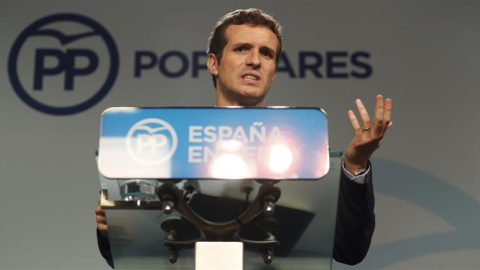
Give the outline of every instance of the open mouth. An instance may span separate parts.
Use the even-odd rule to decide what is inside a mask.
[[[249,81],[258,81],[260,80],[260,76],[253,74],[244,74],[242,77],[242,79]]]

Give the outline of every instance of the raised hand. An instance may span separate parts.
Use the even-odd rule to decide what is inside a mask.
[[[383,95],[377,95],[376,99],[375,116],[372,122],[368,113],[360,99],[355,100],[355,103],[360,116],[360,122],[357,118],[352,110],[348,110],[348,116],[352,126],[354,134],[353,140],[351,142],[347,147],[343,158],[346,169],[353,174],[359,170],[367,167],[369,159],[374,152],[381,144],[381,142],[388,128],[392,126],[391,118],[392,100],[388,98],[384,100]]]

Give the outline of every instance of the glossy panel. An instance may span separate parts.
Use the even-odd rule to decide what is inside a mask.
[[[119,107],[108,109],[103,113],[99,148],[99,170],[107,178],[119,179],[123,178],[164,179],[320,179],[328,172],[328,141],[327,118],[323,111],[317,108],[287,108],[283,107],[271,108],[139,108]]]

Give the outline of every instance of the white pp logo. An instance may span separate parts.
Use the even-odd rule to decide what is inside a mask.
[[[127,150],[131,157],[141,163],[148,165],[154,165],[162,163],[170,159],[176,151],[177,145],[177,136],[175,131],[171,125],[163,120],[155,118],[150,118],[139,121],[131,127],[127,134],[126,143]]]

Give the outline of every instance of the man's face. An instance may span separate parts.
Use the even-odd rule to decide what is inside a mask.
[[[275,34],[269,28],[262,26],[255,26],[245,24],[241,25],[232,25],[228,26],[225,32],[227,43],[223,50],[223,54],[220,62],[213,53],[208,56],[208,67],[211,73],[217,76],[217,83],[216,90],[218,106],[264,106],[264,99],[269,89],[275,75],[276,67],[275,58],[278,45],[278,40]]]

